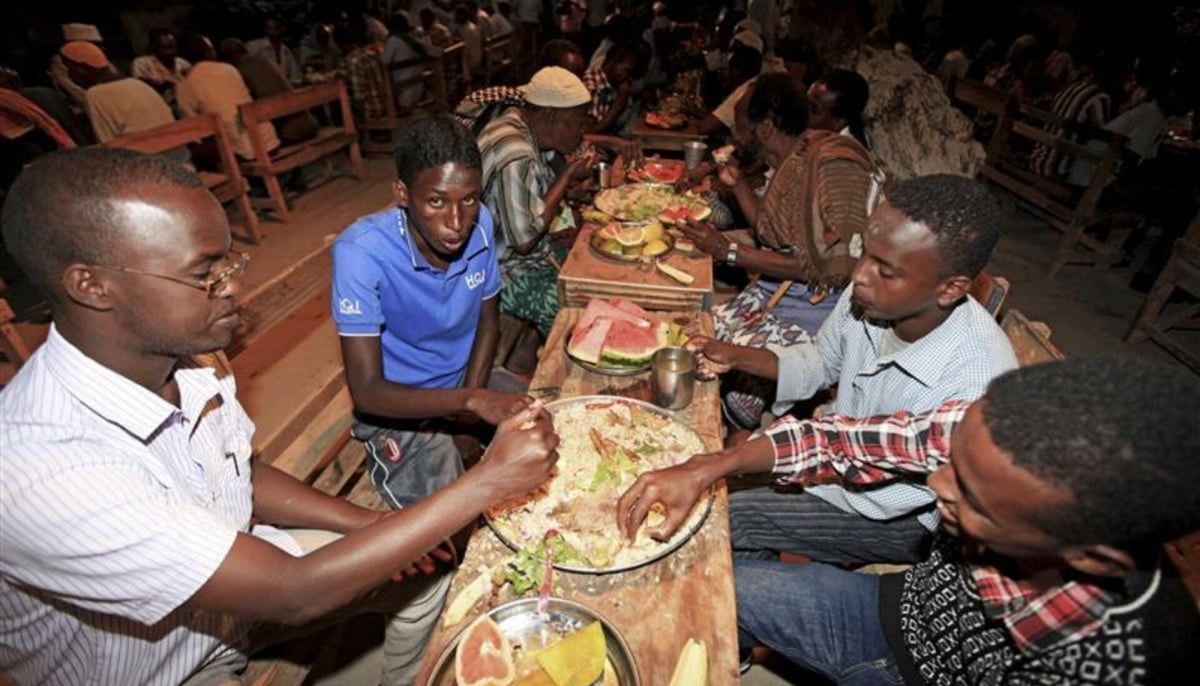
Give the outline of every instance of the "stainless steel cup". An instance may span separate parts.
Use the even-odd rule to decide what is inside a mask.
[[[610,164],[606,162],[597,162],[595,168],[596,185],[602,189],[611,187],[611,176],[612,170]]]
[[[671,410],[681,410],[689,405],[693,397],[697,364],[697,358],[693,353],[683,348],[664,348],[657,351],[652,358],[651,382],[653,403],[661,407]]]
[[[706,143],[699,141],[688,141],[683,144],[685,159],[685,165],[687,169],[695,169],[703,160],[707,150]]]

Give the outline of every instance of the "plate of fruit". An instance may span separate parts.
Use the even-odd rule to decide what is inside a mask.
[[[588,243],[596,253],[603,258],[626,263],[648,263],[669,252],[674,246],[675,239],[658,220],[646,223],[627,225],[612,221],[593,231]]]

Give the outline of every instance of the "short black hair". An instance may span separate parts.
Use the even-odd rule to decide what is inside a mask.
[[[421,171],[453,162],[461,163],[472,169],[482,169],[481,156],[475,139],[468,129],[448,115],[434,115],[413,118],[400,130],[394,153],[394,160],[399,180],[410,186]]]
[[[789,136],[799,136],[807,129],[809,112],[806,92],[798,82],[789,75],[773,73],[757,77],[751,90],[747,113],[751,123],[757,123],[768,120],[778,129]]]
[[[761,72],[763,59],[760,52],[740,43],[735,43],[732,49],[728,65],[728,69],[748,78],[756,76]]]
[[[963,275],[973,278],[985,267],[1000,237],[1003,213],[1000,203],[983,183],[966,177],[949,174],[935,174],[905,180],[896,185],[887,198],[889,204],[902,212],[911,220],[926,225],[935,236],[941,268],[940,277]]]
[[[1179,369],[1133,356],[1079,358],[1021,369],[994,379],[983,398],[982,414],[993,443],[1011,457],[1013,464],[1040,479],[1073,494],[1071,505],[1037,511],[1035,524],[1067,545],[1103,544],[1131,546],[1169,541],[1200,527],[1200,502],[1195,489],[1200,480],[1200,461],[1195,456],[1197,409],[1200,405],[1200,380]]]
[[[539,53],[535,73],[542,68],[550,66],[561,66],[561,62],[563,57],[568,54],[577,54],[583,56],[582,50],[575,42],[565,39],[552,39],[544,44]]]
[[[855,71],[841,68],[828,71],[821,79],[836,96],[832,111],[835,117],[843,119],[858,139],[862,140],[861,133],[863,129],[863,114],[869,98],[869,86],[865,78]]]
[[[204,186],[197,174],[170,158],[105,147],[91,147],[56,152],[40,157],[23,170],[11,187],[0,219],[6,248],[30,280],[52,302],[58,302],[59,280],[63,269],[73,263],[110,264],[120,260],[115,254],[121,234],[112,200],[126,195],[131,187],[142,183],[195,188]]]
[[[207,37],[199,33],[189,32],[183,36],[181,42],[181,55],[188,61],[194,64],[208,59],[213,56],[212,45]]]

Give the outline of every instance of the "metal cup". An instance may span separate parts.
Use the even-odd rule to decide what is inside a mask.
[[[663,348],[654,353],[652,360],[651,381],[653,403],[668,410],[681,410],[689,405],[693,397],[697,364],[697,358],[693,353],[683,348]]]
[[[684,150],[686,168],[690,170],[699,166],[705,156],[707,149],[706,143],[699,141],[688,141],[683,144]]]
[[[597,186],[602,189],[611,187],[611,175],[612,171],[610,163],[605,162],[597,162],[595,168],[595,175]]]

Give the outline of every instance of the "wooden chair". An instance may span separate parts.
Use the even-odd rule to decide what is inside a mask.
[[[398,101],[400,95],[410,89],[420,89],[421,95],[407,111],[403,107],[399,108],[400,115],[404,115],[416,112],[447,112],[448,106],[440,100],[441,87],[438,82],[443,78],[442,58],[438,57],[424,56],[392,63],[387,66],[392,79],[392,88]],[[413,69],[415,73],[399,80],[394,79],[396,72]]]
[[[465,62],[464,45],[461,41],[444,49],[441,56],[442,78],[441,90],[438,96],[439,102],[443,104],[447,110],[454,103],[458,103],[466,94],[469,89],[471,76]]]
[[[1163,312],[1172,294],[1178,289],[1200,298],[1200,212],[1198,212],[1182,237],[1176,241],[1172,254],[1143,303],[1125,339],[1126,343],[1135,343],[1149,337],[1193,370],[1200,374],[1200,355],[1194,349],[1190,349],[1168,335],[1170,329],[1185,326],[1200,326],[1200,304],[1185,306],[1180,311],[1164,316]]]
[[[998,319],[1004,303],[1010,290],[1010,283],[1006,278],[991,275],[986,272],[981,272],[973,279],[970,295],[994,317]]]
[[[397,100],[392,85],[391,72],[386,65],[382,65],[384,76],[383,80],[384,88],[385,111],[383,117],[373,118],[360,118],[355,121],[361,138],[361,147],[363,154],[370,155],[377,153],[388,155],[392,154],[394,142],[394,133],[399,129],[401,122]],[[379,61],[378,57],[370,58]],[[385,134],[386,138],[379,135]]]
[[[243,176],[229,141],[216,114],[206,114],[191,117],[150,129],[124,135],[107,141],[104,146],[133,150],[150,154],[159,154],[211,138],[215,143],[220,162],[220,172],[198,172],[207,188],[223,203],[232,202],[238,209],[248,242],[258,244],[261,240],[258,218],[248,195],[248,185]]]
[[[952,79],[947,86],[947,92],[953,103],[966,106],[976,113],[995,117],[995,126],[986,143],[987,159],[979,175],[1016,195],[1031,210],[1063,235],[1047,273],[1052,278],[1066,263],[1083,263],[1107,266],[1120,259],[1120,248],[1129,231],[1113,230],[1104,241],[1087,234],[1086,229],[1104,219],[1099,204],[1105,190],[1116,174],[1126,138],[1115,133],[1066,123],[1047,111],[1018,102],[1013,98],[983,84],[965,79]],[[1039,144],[1045,145],[1068,157],[1092,162],[1093,174],[1082,193],[1062,183],[1041,176],[1028,170],[1027,157],[1021,152]],[[1083,135],[1087,138],[1103,141],[1105,146],[1102,152],[1070,139],[1070,135]],[[1047,127],[1068,130],[1064,135],[1051,134]]]
[[[278,178],[282,174],[345,149],[348,153],[353,175],[361,181],[364,177],[361,150],[345,83],[339,79],[330,82],[260,99],[239,107],[239,112],[251,138],[255,159],[242,164],[243,174],[262,178],[267,188],[271,207],[282,221],[287,221],[289,216],[288,202]],[[258,124],[335,103],[340,106],[342,125],[322,128],[314,139],[268,152],[264,141],[258,133]]]
[[[1046,324],[1029,320],[1018,310],[1009,308],[1005,313],[1001,321],[1001,327],[1009,338],[1019,365],[1022,367],[1062,360],[1066,356],[1050,341],[1051,331]]]
[[[506,75],[511,76],[516,66],[515,50],[517,45],[514,31],[502,35],[490,37],[484,47],[483,64],[484,78],[490,83],[497,83],[497,76]]]

